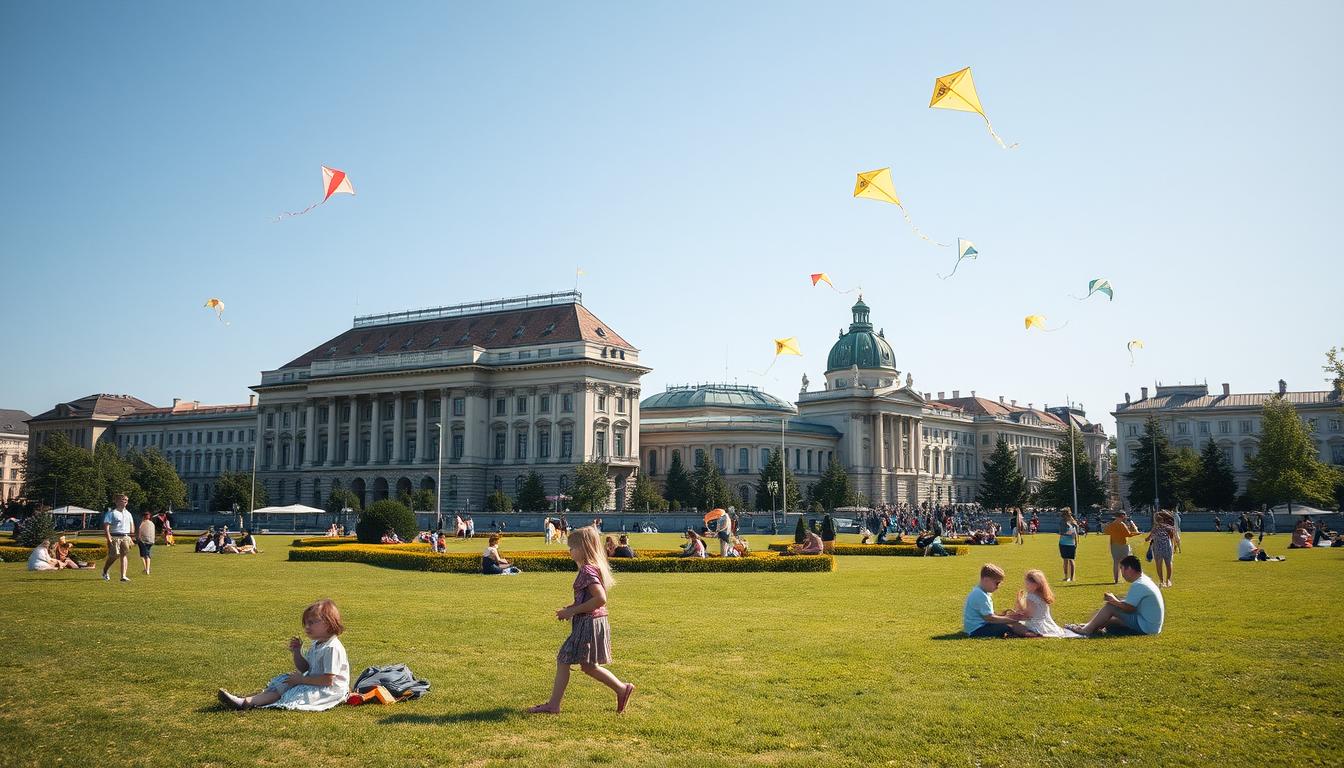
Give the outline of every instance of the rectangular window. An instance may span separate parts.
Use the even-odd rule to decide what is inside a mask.
[[[1199,434],[1204,435],[1209,434],[1209,426],[1208,422],[1199,422]]]
[[[519,431],[516,436],[515,454],[515,458],[519,460],[526,460],[528,453],[528,434],[524,431]]]
[[[1340,430],[1341,421],[1338,419],[1329,419],[1328,422],[1328,427],[1329,431],[1335,432]]]
[[[288,428],[290,425],[290,412],[286,411],[282,414],[282,423],[283,427]]]
[[[429,446],[429,455],[437,459],[439,457],[440,449],[440,434],[438,430],[433,430],[428,433]]]
[[[745,473],[748,471],[749,457],[749,449],[745,448],[740,448],[738,452],[738,464],[737,471],[740,473]]]
[[[219,429],[216,433],[216,442],[220,443],[224,443],[224,431]]]
[[[406,407],[406,418],[416,418],[418,413],[419,401],[418,399],[408,400]]]
[[[801,471],[801,449],[795,449],[795,462],[794,471]]]
[[[614,434],[614,455],[618,458],[624,458],[626,454],[625,449],[625,436],[624,432],[619,431]]]
[[[416,436],[412,435],[408,435],[406,438],[406,453],[404,458],[407,460],[414,460],[417,455],[416,450],[417,447]]]
[[[340,407],[340,419],[345,422],[349,422],[351,411],[351,406],[347,404]]]
[[[598,412],[606,412],[607,408],[607,395],[598,395],[597,400],[597,408]]]
[[[390,436],[384,436],[382,442],[381,461],[389,461],[393,451],[393,438]]]
[[[1219,422],[1219,432],[1222,434],[1229,434],[1231,431],[1230,425],[1230,421],[1225,420]]]
[[[361,438],[359,449],[358,463],[369,463],[371,442],[369,438]]]
[[[207,431],[206,436],[206,444],[213,444],[213,433]]]
[[[494,454],[496,460],[504,460],[506,448],[506,437],[505,432],[495,432],[495,439]]]
[[[549,413],[551,408],[551,395],[541,395],[539,402],[539,412],[544,413]]]
[[[550,433],[549,429],[540,429],[538,433],[538,454],[539,458],[545,459],[550,457]]]
[[[1178,422],[1176,426],[1177,426],[1177,434],[1184,435],[1188,433],[1188,424],[1184,422]]]
[[[616,405],[617,409],[617,413],[624,414],[626,411],[626,399],[623,397],[617,397]]]
[[[714,462],[717,469],[720,474],[725,473],[725,458],[723,449],[719,448],[714,449]]]
[[[521,396],[516,398],[516,414],[526,414],[528,404],[526,396]]]
[[[1344,465],[1344,445],[1337,444],[1331,446],[1332,455],[1331,459],[1333,464],[1338,465]]]
[[[572,430],[563,430],[561,434],[560,459],[570,459],[573,455],[573,439],[574,435]]]
[[[506,402],[505,398],[497,398],[495,402],[495,415],[502,416],[506,415]]]
[[[1309,418],[1307,421],[1310,431],[1315,432],[1319,430],[1319,423],[1317,418]]]
[[[769,463],[771,454],[770,449],[762,448],[760,451],[760,465],[763,470]]]
[[[981,445],[989,445],[989,440],[990,434],[986,433],[982,435]]]
[[[1251,420],[1241,420],[1239,425],[1241,434],[1249,434],[1252,429],[1252,424]]]
[[[428,407],[428,416],[438,418],[441,413],[441,399],[437,398],[433,398],[429,400]]]
[[[451,457],[455,459],[459,459],[463,458],[464,450],[464,434],[455,432],[452,436],[451,449]]]
[[[274,413],[267,413],[266,423],[268,427],[274,427]]]
[[[465,398],[457,397],[452,400],[452,415],[459,417],[464,416],[465,412]]]
[[[373,403],[361,403],[359,410],[359,418],[367,422],[371,420],[373,413]]]
[[[572,393],[562,393],[561,398],[561,411],[567,413],[573,412],[573,397]]]
[[[395,418],[395,402],[384,402],[382,405],[382,420],[390,421]]]
[[[329,415],[329,410],[327,406],[320,406],[318,409],[318,419],[320,422],[324,422],[328,421]]]
[[[596,456],[600,459],[606,458],[606,431],[596,431],[594,434],[594,439]]]

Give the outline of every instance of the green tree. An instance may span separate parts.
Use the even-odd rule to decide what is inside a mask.
[[[543,480],[537,472],[531,471],[526,476],[523,483],[517,492],[516,508],[522,511],[539,511],[546,510],[548,506]]]
[[[1027,483],[1017,465],[1016,456],[1004,437],[1000,436],[992,453],[984,465],[977,500],[985,508],[1000,509],[1020,505],[1027,496]]]
[[[507,513],[512,511],[513,507],[513,501],[509,495],[501,490],[496,490],[486,498],[485,511],[493,513]]]
[[[810,489],[811,498],[822,505],[824,509],[832,511],[838,507],[850,505],[854,502],[855,492],[846,472],[836,460],[832,459],[817,482]]]
[[[248,512],[253,487],[251,474],[240,472],[222,473],[215,482],[210,504],[210,511],[218,511],[231,510],[236,503],[239,511]],[[269,505],[269,499],[263,483],[257,482],[255,486],[255,508],[261,508]]]
[[[1326,505],[1333,501],[1335,484],[1338,480],[1339,471],[1319,461],[1315,444],[1311,437],[1311,429],[1300,419],[1294,406],[1279,394],[1264,403],[1262,414],[1262,433],[1257,454],[1247,461],[1252,474],[1247,489],[1250,496],[1257,501],[1271,505],[1286,502],[1304,502],[1309,504]]]
[[[696,465],[691,477],[692,493],[692,505],[706,510],[718,507],[725,508],[733,504],[733,495],[714,463],[709,458],[707,453],[702,453],[697,456]]]
[[[75,445],[62,433],[53,433],[27,458],[25,496],[54,507],[72,505],[100,511],[104,509],[107,492],[101,476],[95,467],[92,454]]]
[[[408,508],[394,500],[384,499],[373,503],[362,513],[356,526],[356,536],[361,543],[379,543],[383,535],[390,529],[396,532],[403,541],[412,541],[418,532],[415,516]]]
[[[348,508],[358,514],[361,510],[358,496],[348,489],[336,488],[329,494],[324,505],[325,511],[334,515],[341,514],[343,508]]]
[[[104,490],[104,499],[96,509],[100,509],[112,506],[114,494],[125,493],[128,497],[129,506],[139,512],[145,503],[145,494],[133,478],[133,470],[130,462],[123,458],[115,446],[109,440],[96,444],[93,457],[95,469],[101,477]]]
[[[14,542],[19,546],[29,548],[37,547],[43,540],[56,539],[57,533],[54,516],[48,511],[38,509],[25,519],[22,527]]]
[[[1057,444],[1056,452],[1048,462],[1048,478],[1042,484],[1037,496],[1042,505],[1056,507],[1074,507],[1073,488],[1075,472],[1077,484],[1077,504],[1082,510],[1104,503],[1106,495],[1105,489],[1090,460],[1080,433],[1076,430],[1070,430],[1069,435]],[[1068,444],[1072,441],[1072,453]]]
[[[690,476],[686,471],[679,451],[674,451],[672,457],[664,483],[664,496],[679,507],[692,504],[693,494]]]
[[[1232,462],[1225,452],[1211,438],[1206,444],[1200,455],[1198,468],[1191,482],[1190,491],[1192,500],[1196,506],[1213,510],[1232,510],[1237,492],[1237,485]]]
[[[640,472],[637,477],[631,500],[631,509],[645,511],[661,511],[667,508],[668,503],[659,492],[656,485],[647,474]]]
[[[187,503],[187,489],[173,465],[153,446],[142,452],[132,452],[128,457],[132,467],[132,479],[140,487],[144,494],[144,508],[154,511],[163,511],[173,507],[184,507]]]
[[[1184,495],[1183,486],[1188,486],[1189,476],[1182,474],[1184,467],[1179,463],[1156,416],[1150,415],[1145,423],[1144,432],[1134,453],[1132,468],[1125,476],[1130,485],[1127,499],[1131,507],[1151,506],[1154,501],[1154,472],[1156,468],[1156,489],[1161,503],[1172,506]]]
[[[422,488],[412,491],[409,495],[409,499],[410,503],[406,506],[413,511],[433,512],[435,507],[436,497],[435,493],[432,489]]]
[[[800,514],[794,532],[794,543],[802,543],[806,537],[807,528],[804,516]]]
[[[756,491],[756,509],[762,511],[778,510],[783,500],[779,489],[772,496],[769,483],[774,482],[777,486],[781,479],[781,472],[783,472],[786,492],[787,509],[801,511],[803,494],[792,472],[783,466],[783,459],[779,450],[774,450],[759,476]]]
[[[574,485],[570,493],[574,509],[595,512],[604,508],[613,490],[609,477],[608,465],[602,462],[584,462],[576,467]]]
[[[1189,509],[1194,506],[1194,491],[1195,481],[1200,469],[1200,455],[1188,447],[1182,447],[1176,451],[1173,461],[1173,469],[1175,500],[1183,509]]]
[[[1332,386],[1335,392],[1340,395],[1344,395],[1344,350],[1333,346],[1327,353],[1327,363],[1322,369],[1328,374],[1327,380]]]

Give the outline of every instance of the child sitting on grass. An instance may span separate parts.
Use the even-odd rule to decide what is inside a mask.
[[[342,704],[348,693],[350,670],[347,654],[338,636],[344,629],[338,608],[331,599],[323,599],[308,606],[301,615],[305,634],[313,641],[306,655],[302,653],[302,641],[294,636],[288,643],[296,671],[275,676],[263,691],[248,697],[238,697],[221,688],[217,696],[224,705],[236,710],[266,707],[308,711],[322,711]]]
[[[528,708],[529,713],[557,714],[570,676],[570,666],[578,663],[584,673],[607,686],[616,694],[616,713],[622,713],[635,689],[633,684],[624,683],[603,666],[611,661],[610,631],[607,608],[607,590],[615,584],[597,528],[584,527],[571,531],[568,544],[570,554],[580,569],[573,585],[573,604],[556,611],[557,620],[571,620],[571,631],[557,655],[557,669],[550,698],[546,703]]]
[[[996,565],[987,563],[981,567],[979,582],[969,593],[964,603],[963,612],[963,631],[970,638],[995,638],[1011,636],[1022,637],[1039,637],[1039,635],[1028,630],[1018,620],[1008,613],[1001,614],[994,612],[991,594],[997,590],[1005,577],[1004,571]]]

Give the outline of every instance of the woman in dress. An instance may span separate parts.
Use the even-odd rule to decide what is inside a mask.
[[[1081,638],[1081,635],[1059,626],[1053,619],[1050,607],[1056,600],[1044,572],[1037,570],[1030,570],[1025,574],[1024,588],[1018,592],[1017,604],[1009,614],[1022,622],[1024,627],[1042,637],[1049,638]]]
[[[1174,519],[1171,513],[1166,511],[1161,511],[1155,516],[1153,527],[1145,539],[1150,543],[1152,556],[1157,568],[1159,587],[1172,587],[1172,569],[1174,546],[1179,543],[1180,535],[1174,524]]]

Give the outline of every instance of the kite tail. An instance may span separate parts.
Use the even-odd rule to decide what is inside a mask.
[[[916,226],[911,218],[902,205],[900,209],[905,219],[915,234],[922,239],[935,245],[940,247],[951,248],[951,244],[936,241],[926,235]]]
[[[302,210],[297,212],[285,212],[277,216],[273,220],[273,222],[278,222],[287,217],[291,217],[303,215],[324,203],[325,199],[321,202],[313,204]]]
[[[1053,332],[1064,329],[1069,323],[1069,321],[1065,321],[1063,324],[1055,328],[1048,329],[1042,328],[1041,330],[1044,332]]]
[[[935,275],[941,280],[945,280],[950,278],[955,275],[960,263],[964,259],[959,258],[956,263],[952,272],[945,276],[941,275]]]
[[[850,294],[861,290],[861,286],[857,286],[853,288],[845,290],[841,290],[837,288],[832,284],[828,283],[834,292],[841,294]]]
[[[757,371],[753,369],[747,369],[748,372],[755,375],[764,376],[768,374],[771,370],[778,359],[778,355],[774,358],[764,371]]]
[[[1010,150],[1015,149],[1020,145],[1016,142],[1010,145],[1005,144],[1004,140],[995,132],[989,119],[986,116],[985,121],[990,135],[994,138],[1001,148]]]

